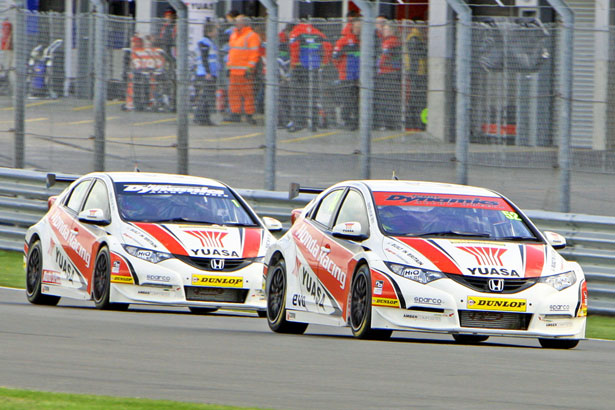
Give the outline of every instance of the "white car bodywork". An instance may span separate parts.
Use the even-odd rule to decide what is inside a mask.
[[[224,184],[210,179],[177,175],[137,173],[91,173],[75,181],[53,202],[48,213],[27,231],[24,248],[27,259],[31,245],[38,241],[42,249],[41,294],[88,300],[93,298],[95,265],[101,250],[107,248],[110,257],[108,302],[112,304],[149,304],[183,306],[201,308],[232,308],[264,311],[265,307],[263,287],[263,257],[267,248],[274,240],[267,228],[240,196]],[[240,226],[172,221],[159,223],[127,220],[122,216],[116,196],[119,185],[136,194],[158,191],[170,199],[179,193],[185,194],[187,189],[204,201],[215,196],[231,196],[234,206],[245,211],[254,221],[253,226]],[[96,181],[103,184],[107,192],[108,216],[104,216],[101,208],[85,209]],[[77,210],[67,206],[73,193],[83,181],[91,181],[86,193]],[[106,191],[98,186],[100,192]]]
[[[574,341],[584,339],[587,308],[587,290],[583,272],[578,263],[565,261],[549,243],[561,247],[566,241],[558,234],[540,232],[517,207],[501,195],[486,189],[459,185],[406,181],[350,181],[338,184],[326,190],[302,210],[287,233],[269,249],[265,258],[269,276],[280,260],[284,260],[285,270],[284,317],[275,321],[276,311],[268,313],[271,329],[284,322],[313,323],[346,326],[350,324],[353,295],[353,279],[360,266],[368,266],[371,280],[369,293],[372,329],[422,331],[448,333],[455,335],[536,337],[540,339],[567,339]],[[390,235],[385,232],[379,208],[388,201],[398,204],[414,203],[418,211],[430,212],[439,207],[492,208],[503,215],[503,220],[523,223],[534,236],[531,240],[496,240],[468,235]],[[364,198],[364,218],[342,218],[346,199],[352,190],[355,198]],[[318,222],[319,209],[336,190],[342,191],[329,223]],[[269,300],[270,309],[276,304]]]

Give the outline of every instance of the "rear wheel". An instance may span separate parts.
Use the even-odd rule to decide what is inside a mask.
[[[194,307],[189,307],[190,311],[194,314],[202,315],[206,315],[214,312],[218,310],[218,308],[195,307]]]
[[[96,308],[103,310],[127,310],[129,304],[123,303],[109,303],[110,293],[110,257],[108,248],[106,246],[101,248],[97,256],[93,274],[93,288],[92,293]]]
[[[372,310],[371,297],[371,277],[368,265],[362,265],[354,275],[351,293],[350,320],[350,326],[354,336],[361,339],[368,339],[387,340],[391,335],[393,330],[379,329],[371,329]]]
[[[558,349],[570,349],[574,348],[578,345],[579,341],[578,339],[553,339],[539,338],[539,343],[543,348]]]
[[[26,293],[28,301],[33,304],[46,305],[55,306],[59,301],[61,297],[42,294],[41,286],[42,278],[43,256],[41,242],[37,240],[30,246],[26,260]]]
[[[268,272],[266,285],[267,303],[267,319],[269,327],[275,332],[279,333],[298,334],[303,334],[308,326],[308,323],[290,322],[286,320],[286,310],[285,306],[286,294],[286,269],[284,260],[279,259]]]
[[[476,344],[486,341],[489,337],[490,336],[480,335],[476,335],[458,334],[454,334],[452,335],[456,343],[469,345]]]

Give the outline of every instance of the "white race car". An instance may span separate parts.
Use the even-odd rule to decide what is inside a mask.
[[[349,326],[356,338],[388,338],[394,330],[438,332],[451,334],[459,343],[478,343],[492,336],[537,337],[543,347],[574,348],[585,335],[587,304],[587,288],[583,271],[578,263],[565,261],[554,249],[565,247],[565,238],[553,232],[540,232],[512,202],[491,190],[461,185],[407,181],[348,181],[329,187],[302,210],[294,211],[292,228],[267,251],[266,262],[267,315],[270,329],[283,333],[303,333],[309,323]]]
[[[54,305],[63,297],[94,301],[97,308],[125,309],[130,304],[148,304],[186,306],[194,313],[207,313],[222,308],[257,310],[262,317],[266,308],[263,287],[263,258],[267,248],[274,240],[269,230],[281,229],[281,223],[271,218],[260,219],[244,200],[228,186],[210,179],[187,176],[149,173],[92,173],[79,178],[58,196],[49,199],[49,212],[26,232],[24,249],[26,261],[27,297],[31,303]]]

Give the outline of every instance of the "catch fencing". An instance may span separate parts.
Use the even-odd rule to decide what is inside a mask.
[[[588,281],[589,313],[598,314],[615,315],[615,269],[612,262],[612,256],[615,251],[615,218],[530,210],[525,212],[537,225],[541,230],[551,230],[566,236],[568,246],[560,252],[565,258],[579,262],[584,270]],[[49,178],[47,173],[0,168],[0,249],[15,251],[23,251],[25,233],[27,228],[38,221],[47,212],[47,200],[49,196],[58,194],[68,184],[60,183],[49,187]],[[239,193],[251,204],[260,216],[270,216],[280,219],[288,228],[291,209],[303,207],[314,196],[303,194],[292,200],[288,200],[288,193],[257,190],[239,189]]]
[[[615,200],[615,142],[610,134],[611,92],[601,103],[606,124],[600,142],[569,132],[567,104],[574,112],[588,103],[562,94],[567,65],[562,62],[572,45],[565,42],[568,30],[562,23],[506,17],[475,18],[470,24],[461,19],[459,11],[442,21],[381,20],[368,13],[354,21],[335,19],[280,21],[276,18],[252,19],[247,23],[262,41],[256,66],[233,89],[228,66],[228,39],[234,24],[222,20],[209,22],[161,18],[142,21],[99,13],[37,13],[14,8],[0,13],[14,24],[13,49],[1,51],[4,64],[0,70],[0,124],[0,165],[78,173],[103,169],[190,173],[219,179],[238,187],[262,187],[273,190],[296,180],[306,185],[324,186],[346,179],[396,177],[486,186],[507,195],[524,208],[568,211],[615,216],[615,208],[607,206]],[[608,36],[607,47],[612,50],[613,30],[598,31],[592,26],[578,24],[573,27],[575,38],[590,35]],[[196,41],[207,31],[217,52],[204,60]],[[184,25],[189,33],[186,44],[178,42]],[[267,70],[267,56],[276,56],[274,70]],[[268,38],[267,24],[276,24],[274,38]],[[613,75],[608,69],[594,75],[606,75],[605,86]],[[299,56],[290,57],[296,45]],[[459,81],[460,73],[467,76],[467,81]],[[186,53],[185,67],[179,60]],[[575,73],[574,81],[585,80]]]

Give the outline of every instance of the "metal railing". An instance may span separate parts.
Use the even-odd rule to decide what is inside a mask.
[[[615,217],[609,217],[530,210],[525,212],[541,230],[550,230],[562,234],[567,240],[568,246],[560,252],[566,259],[576,261],[582,265],[588,281],[589,301],[589,311],[593,314],[615,315]],[[14,251],[22,251],[25,232],[29,226],[38,221],[47,212],[47,200],[49,196],[58,194],[68,185],[64,182],[59,182],[50,187],[47,173],[6,168],[0,168],[0,249]],[[287,192],[240,189],[236,191],[249,202],[260,216],[270,216],[278,219],[288,226],[292,209],[301,208],[312,199],[313,195],[302,194],[289,201]],[[66,175],[57,175],[59,180]]]

